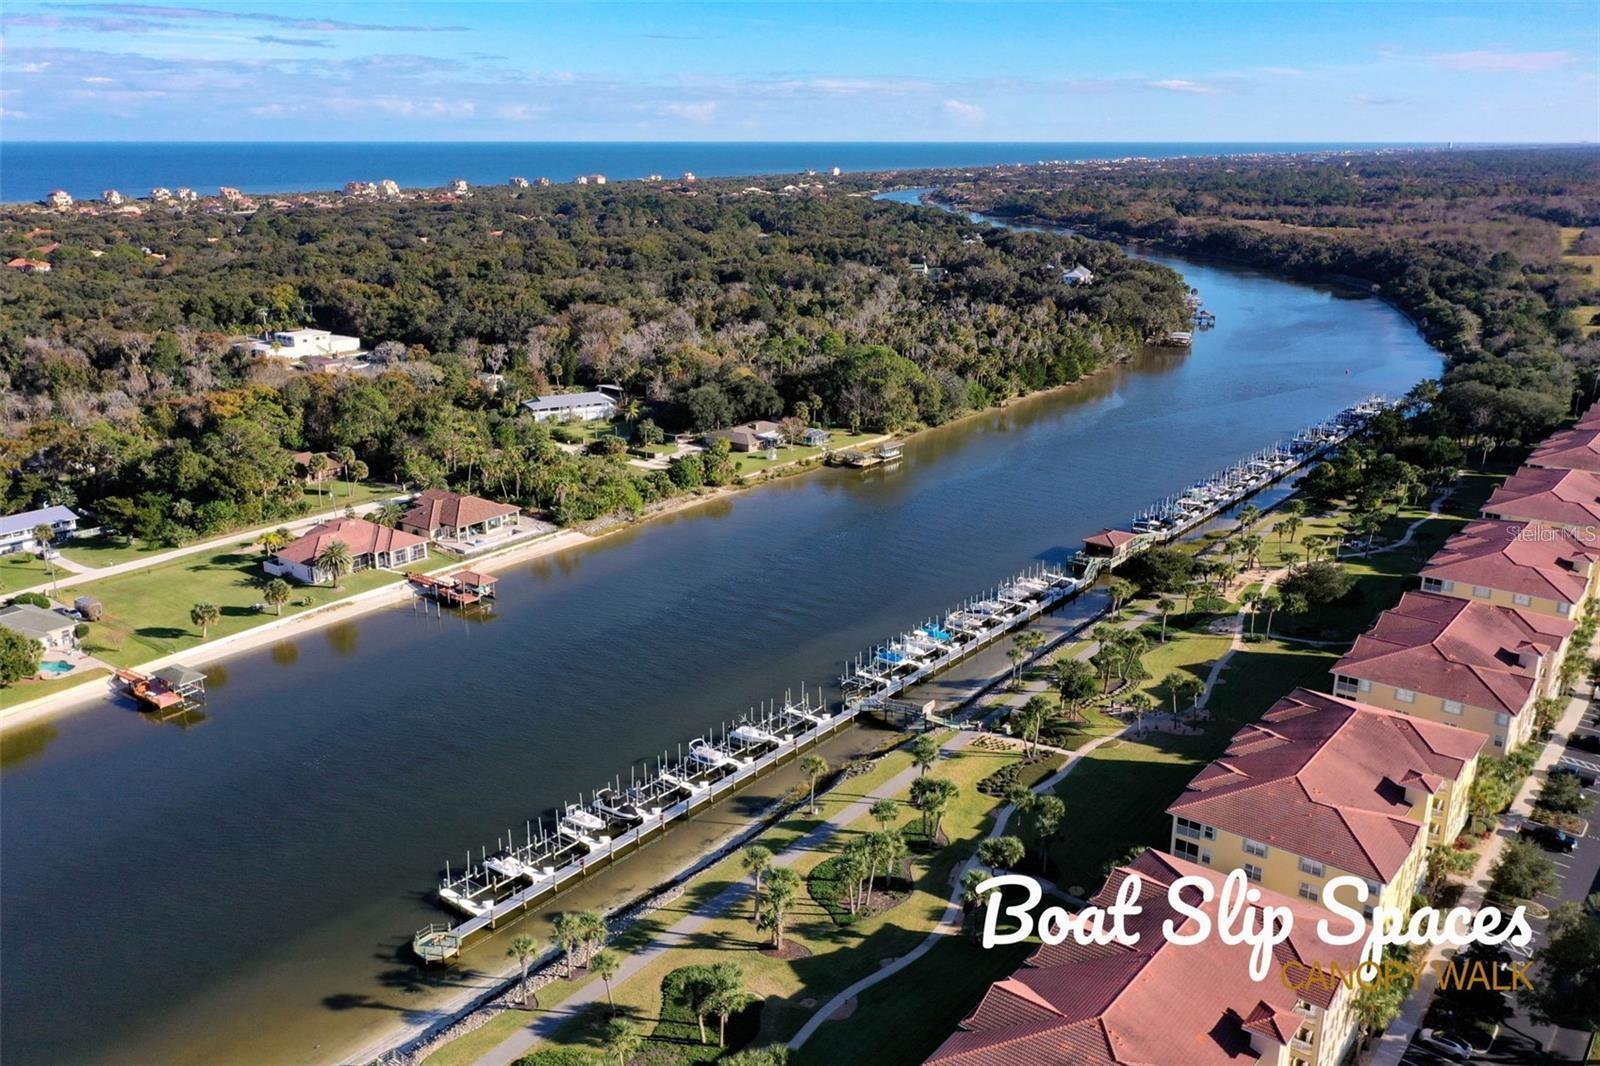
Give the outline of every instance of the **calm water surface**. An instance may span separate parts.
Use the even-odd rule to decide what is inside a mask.
[[[403,960],[411,929],[443,916],[425,898],[442,863],[661,749],[788,687],[824,680],[847,654],[1037,559],[1063,559],[1083,535],[1375,390],[1396,394],[1439,369],[1436,357],[1399,314],[1375,300],[1347,298],[1233,269],[1173,260],[1220,321],[1188,354],[1153,354],[1088,383],[915,438],[894,472],[817,472],[684,513],[506,573],[494,617],[425,616],[397,607],[228,661],[213,680],[208,720],[189,730],[155,725],[110,704],[7,739],[0,789],[0,867],[6,963],[0,1053],[7,1063],[319,1061],[429,1001]]]

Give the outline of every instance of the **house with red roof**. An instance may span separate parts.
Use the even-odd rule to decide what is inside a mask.
[[[1586,427],[1576,426],[1553,434],[1530,455],[1526,462],[1527,467],[1585,471],[1591,473],[1600,473],[1600,423]]]
[[[1600,543],[1600,475],[1582,471],[1524,466],[1499,486],[1481,509],[1485,517],[1504,520],[1543,523],[1563,526]]]
[[[1107,566],[1114,566],[1126,560],[1132,548],[1140,539],[1137,534],[1124,530],[1107,528],[1084,538],[1082,554],[1087,557],[1107,559]]]
[[[479,497],[440,489],[430,489],[421,493],[399,522],[399,529],[433,540],[461,540],[484,536],[509,524],[514,524],[520,510],[514,505],[500,503]]]
[[[1600,544],[1578,536],[1568,528],[1546,524],[1485,520],[1472,523],[1450,538],[1421,570],[1422,591],[1508,607],[1516,607],[1562,618],[1576,618],[1591,597],[1600,578]]]
[[[1038,1064],[1178,1066],[1333,1066],[1344,1061],[1356,1042],[1355,989],[1337,980],[1315,979],[1315,972],[1349,971],[1356,964],[1361,945],[1328,945],[1316,935],[1317,920],[1327,916],[1316,903],[1266,890],[1251,907],[1286,907],[1294,918],[1289,937],[1275,948],[1270,973],[1258,983],[1249,976],[1249,944],[1225,944],[1216,932],[1223,873],[1151,849],[1114,872],[1092,902],[1104,908],[1114,902],[1126,878],[1138,874],[1140,913],[1126,920],[1136,944],[1080,945],[1070,938],[1058,945],[1041,945],[1013,975],[992,984],[977,1007],[927,1061],[945,1066],[1020,1066]],[[1168,893],[1179,877],[1205,877],[1213,886],[1207,903],[1197,886],[1180,889],[1182,902],[1207,914],[1213,934],[1196,944],[1176,944],[1163,935],[1162,924],[1171,920],[1179,933],[1193,930],[1199,920],[1173,906]]]
[[[1395,607],[1382,613],[1371,627],[1333,667],[1334,693],[1413,716],[1481,733],[1490,738],[1489,753],[1502,756],[1527,740],[1534,730],[1535,702],[1558,691],[1558,667],[1575,623],[1520,607],[1507,607],[1426,592],[1407,592]]]
[[[1302,688],[1279,700],[1260,720],[1237,731],[1224,754],[1201,770],[1167,811],[1173,816],[1172,853],[1225,873],[1241,868],[1251,881],[1278,892],[1320,904],[1327,881],[1339,876],[1357,876],[1369,884],[1368,905],[1407,906],[1423,871],[1428,847],[1453,841],[1467,822],[1469,797],[1484,736]]]
[[[427,540],[410,533],[355,518],[340,518],[316,525],[301,536],[271,555],[264,564],[268,574],[290,578],[302,584],[314,584],[331,580],[333,575],[319,563],[330,544],[337,542],[344,544],[352,560],[352,570],[383,569],[395,570],[427,558]]]

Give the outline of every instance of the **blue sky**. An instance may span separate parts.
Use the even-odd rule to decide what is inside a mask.
[[[1433,4],[1358,3],[778,4],[267,3],[196,0],[197,5],[6,0],[0,58],[0,137],[16,140],[536,140],[1544,141],[1600,140],[1600,2]]]

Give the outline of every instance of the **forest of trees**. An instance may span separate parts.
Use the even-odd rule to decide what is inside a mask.
[[[1152,240],[1185,252],[1240,260],[1301,279],[1352,283],[1370,287],[1403,309],[1449,358],[1442,400],[1462,429],[1508,442],[1535,441],[1579,402],[1595,399],[1600,378],[1600,341],[1583,339],[1573,309],[1597,302],[1592,279],[1562,261],[1560,227],[1600,227],[1600,149],[1523,149],[1129,161],[1111,166],[1070,165],[997,171],[953,184],[946,195],[954,202],[1013,218],[1062,225],[1101,236]]]
[[[281,517],[301,502],[288,452],[303,449],[354,454],[374,475],[412,485],[476,486],[574,522],[634,509],[684,487],[663,472],[645,473],[615,454],[573,455],[556,447],[548,431],[517,416],[518,402],[548,390],[612,383],[627,391],[630,421],[702,431],[761,416],[889,431],[939,423],[1020,393],[1073,381],[1182,323],[1184,286],[1176,272],[1126,256],[1112,244],[1049,234],[993,234],[935,209],[877,202],[847,186],[795,196],[749,193],[737,182],[710,182],[689,190],[633,185],[479,190],[462,202],[353,200],[331,207],[268,201],[253,212],[149,205],[142,215],[57,213],[22,207],[0,212],[0,248],[9,259],[51,244],[49,273],[0,272],[0,504],[7,510],[62,502],[166,541]],[[246,353],[249,335],[308,324],[358,336],[373,348],[376,375],[299,373]],[[1084,262],[1099,278],[1090,290],[1061,285],[1061,269]],[[919,262],[943,268],[926,277],[910,269]]]

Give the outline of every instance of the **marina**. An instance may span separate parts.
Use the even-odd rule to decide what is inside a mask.
[[[1101,573],[1151,545],[1176,539],[1342,444],[1389,404],[1381,396],[1372,396],[1296,434],[1287,444],[1271,446],[1140,513],[1131,532],[1110,529],[1088,539],[1069,567],[1040,563],[854,657],[838,679],[842,700],[831,706],[819,692],[771,702],[657,757],[645,774],[631,769],[626,786],[619,777],[578,802],[564,803],[551,820],[526,821],[520,840],[511,829],[455,869],[448,862],[436,895],[441,904],[463,917],[454,924],[430,923],[412,935],[413,954],[424,962],[444,962],[460,954],[468,938],[526,910],[602,864],[618,860],[670,826],[849,724],[863,713],[881,711],[901,729],[919,725],[895,699],[908,689],[987,647],[1092,586]]]

